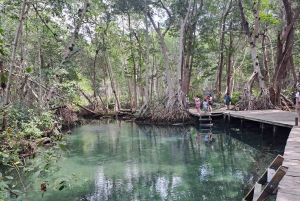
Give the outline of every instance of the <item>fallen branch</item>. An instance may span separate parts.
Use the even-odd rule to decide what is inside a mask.
[[[63,106],[59,106],[51,108],[49,109],[51,110],[55,110],[65,108],[68,106],[66,105],[61,105]]]
[[[8,191],[16,196],[17,199],[19,196],[20,195],[16,193],[11,189],[7,187],[5,187]]]
[[[44,137],[39,139],[38,139],[34,142],[37,144],[41,143],[46,144],[51,142],[51,138],[49,137]]]
[[[290,112],[292,112],[285,100],[284,99],[281,101]]]
[[[77,103],[73,101],[69,100],[70,102],[76,105],[89,112],[91,112],[91,113],[96,115],[97,113]],[[49,91],[51,90],[49,89],[40,83],[36,81],[31,78],[28,79],[28,80],[40,86],[46,90]],[[54,92],[57,97],[65,100],[68,100],[68,99]],[[18,77],[24,78],[24,76],[18,75],[14,73],[13,75],[17,76]],[[5,68],[5,72],[8,72],[7,68],[6,70]]]

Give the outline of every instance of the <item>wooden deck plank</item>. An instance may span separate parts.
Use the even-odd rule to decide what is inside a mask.
[[[287,141],[284,153],[284,158],[283,165],[289,167],[288,171],[279,184],[279,188],[276,201],[293,201],[300,200],[300,127],[295,125],[295,119],[297,116],[296,112],[292,112],[277,110],[263,110],[243,111],[239,111],[227,110],[224,108],[217,110],[213,111],[211,116],[214,116],[214,113],[218,113],[219,116],[221,112],[222,113],[231,117],[250,120],[264,123],[272,125],[288,127],[292,128]],[[197,116],[196,109],[191,108],[189,111],[191,115]]]
[[[298,200],[297,195],[289,194],[290,193],[286,193],[279,191],[282,189],[279,189],[276,200],[285,201],[291,201],[295,200],[296,197]]]

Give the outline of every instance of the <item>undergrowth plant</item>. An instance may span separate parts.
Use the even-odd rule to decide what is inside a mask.
[[[43,137],[43,131],[46,131],[52,128],[54,123],[54,113],[47,111],[43,111],[39,114],[36,110],[28,109],[20,104],[13,105],[14,106],[7,108],[8,112],[8,128],[0,133],[0,201],[5,200],[9,200],[13,198],[16,200],[26,200],[26,194],[30,186],[35,183],[42,172],[48,171],[50,165],[56,161],[64,152],[65,144],[61,139],[61,137],[52,136],[51,144],[45,146],[42,142],[38,143],[37,139]],[[29,160],[24,158],[20,153],[24,153],[24,151],[29,151],[29,155],[38,156],[40,160]],[[44,193],[48,183],[44,181],[41,185],[42,188],[38,190]],[[60,185],[60,188],[65,185],[65,180],[64,182],[51,185]],[[38,147],[33,151],[31,150],[32,146]],[[4,110],[3,106],[0,112]]]

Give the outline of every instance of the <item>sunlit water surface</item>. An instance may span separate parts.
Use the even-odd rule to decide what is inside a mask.
[[[133,123],[110,121],[87,125],[74,129],[66,141],[69,152],[52,165],[48,172],[44,173],[28,191],[27,200],[64,201],[86,200],[91,201],[122,201],[174,200],[189,201],[229,201],[242,200],[245,188],[257,177],[256,170],[261,174],[274,158],[276,154],[264,154],[260,151],[230,136],[230,132],[220,128],[206,129],[197,128],[192,126],[185,127],[181,126],[166,127],[148,126],[140,126]],[[47,192],[43,193],[33,191],[40,190],[40,184],[48,180]],[[65,189],[60,189],[62,181],[66,181]],[[208,133],[212,133],[213,141],[209,140]],[[201,137],[196,138],[199,132]]]

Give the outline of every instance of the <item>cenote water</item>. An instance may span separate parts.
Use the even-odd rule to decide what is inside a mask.
[[[27,192],[27,200],[64,201],[86,200],[91,201],[146,201],[150,200],[213,201],[241,201],[244,195],[246,187],[250,187],[257,178],[273,160],[277,154],[263,151],[271,142],[259,138],[257,134],[243,133],[236,129],[217,125],[211,129],[203,129],[193,126],[157,126],[139,125],[130,122],[106,121],[83,126],[73,129],[71,134],[67,139],[67,152],[52,165],[49,171],[43,173]],[[42,196],[40,184],[48,180],[47,190]],[[67,181],[64,189],[59,190],[61,181]],[[245,143],[241,141],[242,136],[249,136],[245,140],[253,144]],[[212,133],[213,141],[209,140],[208,133]],[[199,132],[201,137],[196,138]]]

